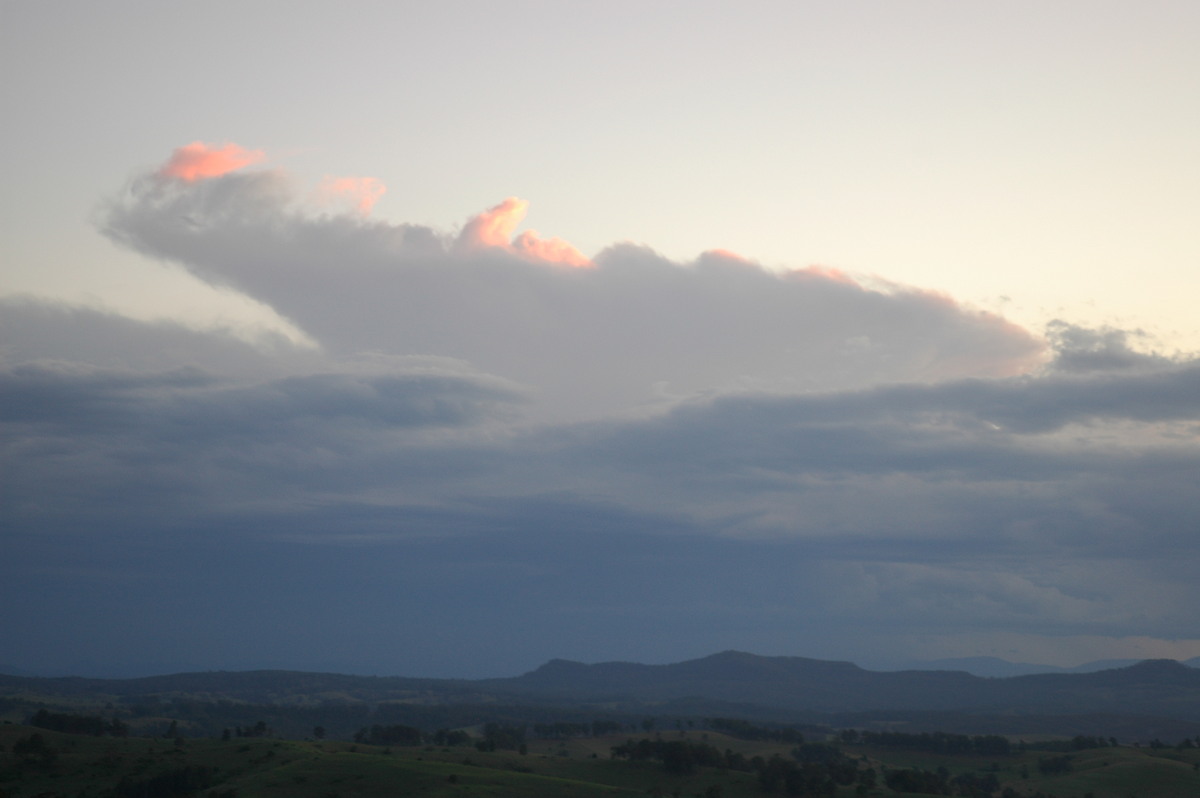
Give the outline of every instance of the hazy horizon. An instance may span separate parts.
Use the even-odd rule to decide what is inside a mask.
[[[88,670],[86,664],[83,671],[34,673],[0,661],[0,674],[29,678],[134,679],[190,673],[275,671],[288,672],[333,673],[341,675],[386,678],[451,679],[479,680],[512,678],[535,671],[550,663],[564,661],[563,658],[552,658],[520,672],[447,676],[431,673],[403,673],[328,671],[288,667],[285,663],[264,663],[233,669],[194,668],[145,663],[132,663],[116,669]],[[1064,667],[1031,663],[1016,663],[996,657],[985,656],[869,663],[852,662],[863,670],[881,672],[904,670],[964,670],[978,676],[1002,676],[1067,672],[1081,673],[1125,667],[1148,660],[1128,659],[1095,660]],[[769,658],[815,659],[798,654],[765,655],[727,650],[695,658],[701,660],[727,653],[737,653]],[[662,662],[635,662],[627,660],[599,660],[582,665],[601,665],[617,663],[657,666],[677,664],[693,660]],[[1200,656],[1187,660],[1167,659],[1192,667],[1200,667]],[[994,663],[1000,663],[998,668],[986,667]]]

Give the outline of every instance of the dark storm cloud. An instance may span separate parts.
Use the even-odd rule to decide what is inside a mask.
[[[155,463],[154,493],[173,480],[176,494],[202,484],[215,514],[240,505],[250,489],[265,503],[284,509],[300,489],[311,491],[308,501],[340,506],[350,527],[354,501],[401,510],[415,502],[431,507],[473,506],[472,516],[500,531],[511,527],[494,507],[557,495],[587,518],[589,505],[623,508],[708,534],[852,538],[884,555],[896,539],[942,539],[967,551],[1014,551],[1036,530],[1039,547],[1059,551],[1078,545],[1132,554],[1132,540],[1176,539],[1200,518],[1186,485],[1197,477],[1195,426],[1200,414],[1200,367],[1190,362],[1136,373],[956,381],[793,396],[748,394],[693,401],[649,417],[533,427],[517,421],[523,395],[500,379],[384,358],[363,371],[299,375],[253,383],[223,381],[197,370],[145,374],[54,364],[24,364],[0,373],[1,422],[9,432],[9,451],[27,460],[19,482],[34,496],[40,488],[27,482],[68,448],[73,469],[97,469],[87,484],[125,484],[120,492],[138,506],[139,470]]]
[[[887,385],[870,389],[801,395],[734,395],[686,404],[653,419],[576,428],[600,456],[610,457],[622,469],[660,469],[665,473],[704,475],[709,469],[750,474],[793,473],[857,474],[947,472],[993,479],[1040,479],[1057,469],[1126,467],[1134,459],[1144,463],[1152,455],[1187,458],[1200,414],[1200,363],[1187,362],[1147,372],[1086,377],[1053,374],[997,380],[963,380],[931,384]],[[1122,431],[1124,423],[1137,425],[1136,434],[1095,462],[1095,452]]]
[[[999,427],[1018,433],[1045,433],[1070,424],[1123,420],[1143,422],[1194,420],[1200,415],[1200,361],[1184,361],[1133,374],[1094,374],[1086,377],[1049,373],[1043,375],[991,380],[972,379],[926,384],[889,385],[867,389],[798,396],[772,395],[726,396],[676,412],[681,420],[708,407],[727,408],[727,412],[770,421],[782,427],[793,425],[851,424],[857,426],[867,422],[888,422],[908,428],[935,425],[974,430]]]
[[[692,656],[729,646],[845,657],[865,635],[988,633],[1198,636],[1195,620],[1182,610],[1200,598],[1184,562],[1195,562],[1200,513],[1191,490],[1200,480],[1194,362],[1151,370],[909,385],[792,396],[747,393],[692,402],[643,418],[535,426],[513,420],[522,395],[493,378],[449,368],[348,370],[245,383],[193,371],[144,374],[42,364],[11,366],[3,375],[4,448],[10,566],[37,564],[37,583],[100,591],[112,616],[134,611],[116,597],[191,561],[211,564],[222,581],[258,597],[249,616],[220,631],[198,617],[221,666],[286,665],[245,651],[299,652],[305,647],[284,605],[264,597],[324,584],[331,598],[306,610],[305,639],[316,628],[363,655],[323,666],[405,672],[509,673],[551,656],[661,658]],[[369,646],[357,648],[339,617],[358,616],[362,606],[420,606],[420,613],[373,615]],[[46,546],[78,552],[79,566],[49,571]],[[425,640],[420,654],[379,637]],[[198,653],[174,644],[176,662],[190,662]],[[87,557],[116,545],[130,556]],[[445,628],[457,629],[453,642],[433,643]],[[996,407],[1025,408],[999,420]],[[1097,405],[1096,394],[1128,398]],[[464,665],[464,649],[485,659]]]
[[[0,371],[0,456],[9,475],[0,491],[17,530],[55,523],[61,528],[113,527],[136,517],[144,524],[173,527],[186,517],[217,516],[250,503],[280,507],[293,503],[320,502],[413,475],[415,483],[442,472],[453,445],[443,439],[434,452],[423,436],[453,436],[453,430],[510,418],[523,395],[502,380],[472,373],[459,364],[383,358],[343,366],[342,372],[309,374],[251,383],[230,381],[194,369],[163,373],[135,373],[56,363],[24,363]],[[471,463],[460,462],[454,472],[460,476],[472,469]],[[385,473],[377,470],[382,456],[390,467]]]
[[[102,370],[70,364],[21,364],[0,373],[0,423],[20,423],[43,424],[86,433],[101,432],[140,417],[139,398],[175,389],[187,389],[208,384],[211,380],[199,372],[183,370],[160,374],[144,374]]]

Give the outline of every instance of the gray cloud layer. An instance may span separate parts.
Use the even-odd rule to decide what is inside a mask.
[[[0,495],[8,557],[0,576],[53,622],[31,625],[20,601],[0,611],[0,639],[28,641],[27,652],[3,651],[0,659],[59,670],[85,656],[101,667],[133,667],[120,647],[164,646],[157,662],[194,667],[330,667],[371,672],[504,674],[552,656],[665,660],[729,648],[837,657],[962,653],[967,638],[997,654],[1013,640],[1060,640],[1063,659],[1081,637],[1198,641],[1195,530],[1200,529],[1200,361],[1137,353],[1124,331],[1053,327],[1054,358],[1042,367],[1040,338],[920,290],[873,290],[818,269],[778,276],[726,255],[676,265],[639,246],[614,246],[583,270],[536,261],[425,228],[303,213],[280,174],[254,173],[186,183],[148,176],[106,207],[106,231],[118,241],[265,300],[313,336],[322,349],[256,348],[228,337],[16,300],[1,306]],[[134,601],[141,590],[172,585],[187,595],[216,590],[209,607],[174,600],[175,618]],[[313,633],[346,650],[325,660],[303,653]],[[170,639],[181,613],[194,641]],[[226,591],[244,598],[240,615]]]

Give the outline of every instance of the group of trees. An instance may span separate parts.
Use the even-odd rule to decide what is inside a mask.
[[[855,761],[842,755],[835,747],[836,758],[824,757],[827,761],[804,761],[796,756],[808,756],[797,749],[790,760],[776,755],[767,760],[755,756],[751,761],[760,785],[766,791],[772,793],[781,792],[789,796],[824,798],[836,795],[838,787],[859,784],[861,788],[860,792],[865,792],[875,785],[875,772],[871,769],[859,770]]]
[[[963,796],[967,798],[988,798],[999,789],[999,781],[993,772],[983,775],[966,773],[953,777],[943,768],[933,771],[918,769],[891,770],[885,773],[884,784],[895,792],[950,796]]]
[[[757,756],[749,758],[729,750],[722,752],[712,745],[683,739],[658,739],[631,740],[611,748],[613,758],[659,762],[667,772],[678,775],[690,774],[703,766],[754,773],[760,786],[766,793],[809,798],[828,798],[837,794],[840,788],[853,786],[859,794],[867,794],[877,786],[878,775],[873,768],[860,767],[859,761],[846,755],[837,745],[826,743],[802,743],[792,750],[791,758],[777,755],[767,758]],[[884,770],[883,783],[895,792],[985,798],[1000,789],[995,773],[964,773],[954,777],[943,768],[933,771],[918,769]],[[907,735],[918,740],[905,740],[909,747],[914,747],[924,735]],[[974,745],[964,753],[975,753]],[[961,741],[949,747],[961,748]],[[934,746],[928,739],[922,744]]]
[[[1073,758],[1070,754],[1054,757],[1039,757],[1038,762],[1038,768],[1041,773],[1047,775],[1059,774],[1069,772],[1074,769],[1072,763]]]
[[[476,743],[476,747],[482,751],[509,750],[516,750],[524,753],[526,749],[526,728],[522,725],[511,725],[495,723],[486,723],[483,728],[483,739]]]
[[[706,743],[694,742],[687,740],[671,740],[644,738],[638,741],[628,740],[627,743],[611,747],[612,758],[634,761],[646,761],[651,760],[660,762],[668,772],[676,774],[687,774],[702,766],[741,769],[746,769],[742,762],[733,763],[715,747]]]
[[[222,733],[222,740],[228,740],[234,737],[241,738],[247,737],[252,738],[263,738],[273,736],[273,731],[264,720],[260,720],[252,726],[243,727],[239,725],[234,727],[232,731],[228,728],[225,728]],[[176,730],[176,721],[172,721],[170,727],[165,736],[175,736]]]
[[[970,736],[940,732],[926,733],[876,732],[849,729],[841,731],[838,738],[845,744],[859,744],[951,755],[1006,756],[1012,753],[1012,746],[1007,738],[997,735]]]
[[[424,741],[422,731],[418,728],[400,724],[392,725],[377,725],[359,730],[354,736],[354,742],[384,746],[420,746]]]
[[[707,727],[713,730],[721,732],[740,739],[770,741],[788,744],[803,744],[805,739],[803,734],[797,729],[793,727],[771,727],[759,726],[741,719],[716,717],[706,719]]]
[[[41,734],[36,732],[26,737],[20,738],[12,745],[12,753],[21,758],[21,764],[25,766],[33,766],[48,769],[52,767],[57,759],[57,751],[49,745]]]
[[[429,742],[434,745],[447,747],[471,744],[472,739],[469,733],[463,730],[452,730],[443,728],[436,731],[433,735],[429,737]]]
[[[110,736],[123,737],[128,735],[128,726],[116,717],[106,721],[103,717],[50,712],[45,709],[40,709],[29,718],[27,725],[39,728],[66,733],[99,736]]]
[[[583,722],[534,723],[531,728],[532,734],[535,739],[549,739],[564,740],[579,737],[598,737],[617,733],[626,727],[622,723],[608,720],[594,720],[589,723]]]
[[[1184,738],[1178,743],[1173,746],[1176,750],[1182,751],[1186,749],[1190,749],[1200,747],[1200,736],[1197,736],[1193,742],[1192,738]],[[1170,747],[1169,744],[1157,738],[1150,740],[1149,747],[1152,749],[1160,749]]]
[[[710,744],[682,739],[643,738],[612,747],[612,757],[634,761],[657,761],[670,773],[683,776],[703,767],[719,768],[756,774],[760,786],[768,793],[781,793],[791,796],[834,796],[839,786],[861,784],[865,792],[875,785],[875,772],[869,769],[859,770],[857,762],[843,754],[836,746],[821,744],[803,744],[794,750],[791,759],[776,755],[768,759],[758,756],[749,758],[729,750],[722,752]]]
[[[382,725],[378,724],[360,729],[353,737],[355,742],[371,745],[388,746],[408,746],[435,745],[443,747],[474,744],[482,751],[507,750],[524,750],[526,731],[524,726],[489,723],[484,725],[481,738],[477,739],[464,730],[439,729],[432,733],[427,733],[416,727],[402,724]]]

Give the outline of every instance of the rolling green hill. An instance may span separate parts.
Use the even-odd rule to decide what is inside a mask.
[[[480,796],[496,798],[589,798],[629,796],[700,796],[704,798],[762,798],[789,793],[783,782],[768,784],[763,763],[775,762],[794,771],[804,767],[793,754],[805,758],[794,745],[743,739],[712,731],[674,731],[654,735],[653,740],[678,747],[693,745],[725,753],[720,766],[697,764],[671,768],[662,760],[613,759],[613,751],[634,741],[626,735],[531,741],[523,752],[426,745],[391,748],[341,742],[245,738],[210,740],[80,736],[9,724],[0,725],[0,797],[9,798],[159,798],[188,795],[216,798],[337,798]],[[971,794],[965,785],[991,783],[995,795],[1115,798],[1191,798],[1200,793],[1200,749],[1112,747],[1060,755],[1031,751],[989,757],[924,753],[858,745],[843,745],[839,756],[851,763],[853,783],[827,785],[815,794],[833,797],[899,795],[890,787],[916,775],[940,779],[958,794]],[[1066,770],[1042,766],[1064,758]],[[819,745],[806,750],[835,750]]]

